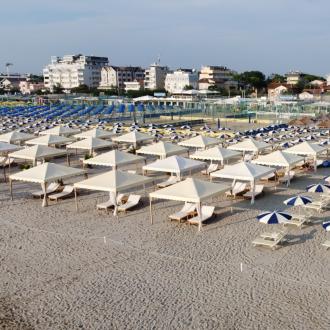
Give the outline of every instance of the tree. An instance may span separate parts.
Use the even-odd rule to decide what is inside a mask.
[[[285,83],[286,81],[286,77],[282,75],[278,74],[272,74],[267,78],[267,82],[270,83]]]
[[[265,88],[267,84],[266,85],[266,80],[265,76],[262,72],[258,71],[247,71],[240,74],[233,75],[233,79],[241,83],[242,83],[248,87],[251,87],[259,90]]]
[[[194,89],[192,85],[186,85],[185,87],[184,85],[184,90],[193,90]]]
[[[53,94],[62,94],[64,89],[59,85],[61,84],[56,84],[53,88]]]
[[[81,85],[80,85],[77,87],[71,89],[71,93],[89,93],[91,92],[89,87],[87,85],[83,84]]]

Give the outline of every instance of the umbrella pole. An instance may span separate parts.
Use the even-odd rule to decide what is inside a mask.
[[[153,224],[153,220],[152,209],[152,199],[150,196],[150,220],[151,224]]]
[[[77,192],[77,188],[74,188],[75,203],[76,208],[76,212],[78,212],[78,207]]]

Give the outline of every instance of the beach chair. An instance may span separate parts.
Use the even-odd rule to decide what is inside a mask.
[[[48,198],[49,200],[53,200],[57,202],[58,200],[59,199],[68,197],[73,195],[74,189],[75,188],[71,185],[65,185],[63,190],[62,191],[62,192],[57,193],[49,195]]]
[[[10,159],[6,157],[0,157],[0,167],[6,167],[13,164],[14,163],[14,159],[10,158]]]
[[[283,183],[287,183],[290,179],[290,181],[294,178],[295,174],[295,171],[288,171],[290,172],[286,172],[285,175],[279,178],[279,182]]]
[[[127,173],[134,174],[138,173],[137,172],[136,170],[127,170]]]
[[[210,164],[208,168],[204,170],[201,171],[202,174],[206,175],[210,175],[210,173],[215,172],[218,168],[218,164]]]
[[[125,212],[130,209],[138,205],[140,201],[141,197],[142,196],[138,195],[131,194],[128,198],[126,203],[123,204],[118,206],[118,211]]]
[[[202,216],[200,219],[199,215],[193,217],[189,219],[187,219],[187,223],[192,224],[200,224],[200,222],[203,222],[211,218],[214,214],[215,207],[213,206],[202,206],[201,210]]]
[[[284,232],[263,233],[257,238],[252,242],[253,246],[263,246],[271,248],[273,250],[275,250],[278,246],[284,239],[287,233],[287,232],[282,231]]]
[[[263,193],[264,186],[262,185],[256,185],[255,188],[255,198]],[[243,197],[248,198],[252,198],[252,190],[250,190],[244,194]]]
[[[304,205],[305,208],[311,210],[317,211],[319,213],[323,212],[325,209],[329,208],[329,201],[325,200],[321,200],[319,201],[314,201],[311,203]]]
[[[284,227],[285,226],[288,225],[292,225],[296,226],[300,228],[305,224],[311,222],[311,220],[309,215],[301,214],[289,214],[292,216],[291,220],[290,220],[283,222]]]
[[[239,195],[245,193],[247,189],[247,183],[237,181],[233,187],[230,191],[225,192],[225,195],[228,197],[234,197],[234,198]]]
[[[46,195],[57,192],[59,189],[61,184],[53,182],[55,183],[50,183],[46,190]],[[40,198],[41,198],[45,195],[44,194],[43,190],[38,190],[40,191],[36,191],[32,192],[33,197]]]
[[[275,174],[273,173],[271,173],[266,176],[261,178],[260,180],[265,181],[271,180],[271,179],[275,178]]]
[[[172,175],[168,178],[169,179],[165,181],[157,184],[157,187],[160,188],[164,188],[172,185],[180,181],[179,177],[176,176],[172,176]]]
[[[181,222],[181,220],[187,219],[190,215],[195,213],[197,205],[193,203],[185,203],[181,210],[173,214],[169,215],[169,218],[171,221],[174,220]]]
[[[322,242],[322,246],[325,246],[327,251],[330,247],[330,241],[328,240],[326,241],[323,243]]]
[[[108,200],[108,201],[101,203],[97,204],[96,208],[98,209],[96,210],[106,210],[115,206],[111,199]],[[125,196],[125,194],[118,194],[117,199],[117,205],[120,205]]]

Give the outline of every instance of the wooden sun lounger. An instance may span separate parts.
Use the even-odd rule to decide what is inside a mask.
[[[323,243],[322,242],[322,246],[325,246],[327,251],[330,247],[330,241],[328,240],[326,241]]]
[[[138,195],[130,194],[128,198],[126,203],[122,204],[123,205],[118,206],[118,211],[126,212],[128,210],[138,205],[140,201],[141,197],[142,196]]]
[[[202,206],[201,211],[202,215],[201,219],[198,215],[193,217],[187,220],[187,223],[192,224],[200,224],[200,223],[205,221],[211,218],[214,214],[215,207],[213,206]]]
[[[252,242],[253,246],[262,246],[269,247],[273,250],[275,250],[282,240],[285,238],[286,232],[281,232],[277,233],[264,233],[262,234]]]
[[[290,181],[294,178],[295,174],[295,171],[290,171],[287,173],[285,173],[285,175],[279,178],[279,182],[283,183],[287,183],[290,179]]]
[[[179,221],[187,219],[189,216],[195,212],[196,212],[196,209],[197,205],[193,203],[185,203],[181,210],[173,214],[169,215],[169,219]]]
[[[326,201],[312,201],[314,202],[305,205],[303,206],[307,209],[309,209],[317,211],[319,213],[320,213],[326,209],[330,207],[330,203]]]
[[[52,182],[54,183],[50,183],[46,190],[46,194],[48,195],[49,194],[54,193],[58,191],[60,187],[60,184],[58,183]],[[45,195],[44,194],[43,190],[38,190],[40,191],[36,191],[32,192],[33,197],[41,198]]]
[[[74,189],[75,188],[71,185],[66,185],[62,191],[62,192],[57,193],[49,195],[48,198],[50,200],[55,200],[57,203],[58,199],[59,199],[68,197],[73,195]]]

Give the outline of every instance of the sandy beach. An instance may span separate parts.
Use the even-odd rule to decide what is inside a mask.
[[[260,232],[278,229],[278,225],[269,226],[260,224],[255,218],[261,210],[286,209],[283,200],[304,190],[307,184],[318,182],[327,173],[328,169],[320,169],[317,174],[296,178],[289,187],[268,187],[265,195],[257,200],[254,206],[244,200],[237,200],[232,203],[223,197],[213,200],[212,205],[216,205],[216,218],[206,223],[200,233],[196,227],[169,221],[167,216],[181,207],[181,203],[158,201],[155,205],[155,223],[150,225],[148,199],[144,197],[142,206],[117,219],[111,214],[96,211],[96,203],[107,198],[103,193],[82,193],[79,199],[79,213],[75,211],[74,200],[70,198],[42,209],[40,200],[32,199],[30,190],[40,189],[38,185],[23,183],[14,183],[14,201],[10,201],[8,185],[1,183],[0,200],[1,293],[0,324],[5,329],[236,329],[327,329],[330,323],[328,300],[330,276],[329,253],[320,245],[326,238],[326,233],[319,224],[330,215],[329,211],[316,216],[316,222],[301,229],[291,227],[287,242],[277,251],[253,247],[251,242]]]

